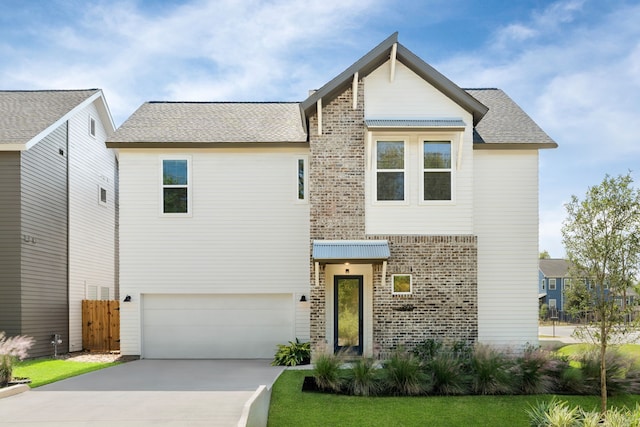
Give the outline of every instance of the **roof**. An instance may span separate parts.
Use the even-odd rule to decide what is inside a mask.
[[[468,93],[488,107],[488,111],[485,115],[475,126],[474,141],[474,149],[488,149],[495,148],[499,149],[512,148],[556,148],[557,144],[502,90],[493,88],[484,89],[465,89]]]
[[[569,261],[565,259],[539,259],[539,268],[542,272],[545,277],[564,277],[568,275],[569,269]]]
[[[387,260],[390,256],[390,251],[387,240],[315,240],[313,243],[313,259],[317,262],[334,262],[357,261],[380,261]]]
[[[32,145],[36,143],[54,129],[58,127],[60,123],[66,120],[78,109],[102,96],[102,91],[98,89],[87,89],[85,90],[52,90],[30,91],[0,91],[0,150],[20,150],[27,149]],[[105,102],[104,108],[112,127],[108,132],[115,129]]]
[[[267,102],[261,103],[237,102],[149,102],[144,104],[126,120],[123,124],[107,142],[108,147],[132,147],[188,143],[190,147],[200,143],[205,145],[215,143],[292,143],[307,142],[306,132],[298,103],[285,103]]]
[[[398,33],[397,31],[333,79],[309,96],[301,105],[306,115],[312,113],[318,100],[322,99],[325,104],[336,97],[352,84],[353,75],[357,72],[359,80],[365,77],[389,59],[394,45],[396,45],[396,58],[411,70],[473,115],[474,124],[480,121],[487,111],[487,107],[455,84],[397,41]]]

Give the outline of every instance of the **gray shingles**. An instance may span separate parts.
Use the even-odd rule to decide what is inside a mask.
[[[553,148],[558,145],[505,93],[499,89],[466,89],[464,90],[490,109],[475,128],[474,143],[481,144],[524,144],[541,145],[545,148]]]
[[[567,276],[569,268],[569,262],[564,259],[539,259],[539,268],[543,273],[545,277],[563,277]]]
[[[116,132],[108,141],[109,146],[117,147],[119,143],[248,143],[281,142],[307,142],[299,103],[227,103],[205,102],[150,102],[142,105]]]
[[[34,91],[0,91],[0,144],[25,144],[54,123],[85,100],[96,93],[100,89],[90,89],[86,90],[56,90]]]

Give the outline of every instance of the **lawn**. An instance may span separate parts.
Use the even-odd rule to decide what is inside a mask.
[[[311,375],[311,371],[286,370],[279,378],[274,385],[272,393],[268,427],[276,427],[297,425],[312,426],[428,426],[432,427],[457,426],[529,426],[529,421],[525,411],[537,401],[550,400],[551,395],[517,396],[472,396],[450,397],[367,397],[345,396],[305,392],[300,392],[304,376]],[[561,400],[566,400],[572,405],[579,405],[586,409],[599,409],[599,396],[560,396]],[[613,397],[609,399],[610,407],[635,407],[635,403],[640,403],[640,395]]]
[[[36,359],[32,360],[28,360],[17,363],[13,370],[13,377],[25,377],[31,379],[30,387],[33,388],[37,387],[71,377],[112,366],[119,364],[120,362],[105,363],[101,362],[79,362],[55,359]]]

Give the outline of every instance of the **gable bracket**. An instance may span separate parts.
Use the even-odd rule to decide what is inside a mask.
[[[395,78],[396,59],[397,55],[397,42],[392,45],[392,47],[390,59],[390,82],[393,82]]]
[[[353,77],[352,88],[353,102],[352,109],[355,110],[357,109],[357,105],[358,85],[358,78],[359,74],[356,70]]]

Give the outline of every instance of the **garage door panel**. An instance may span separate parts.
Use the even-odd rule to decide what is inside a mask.
[[[293,300],[291,294],[269,294],[267,295],[145,295],[143,314],[143,357],[152,358],[272,358],[276,350],[276,345],[293,339]]]

